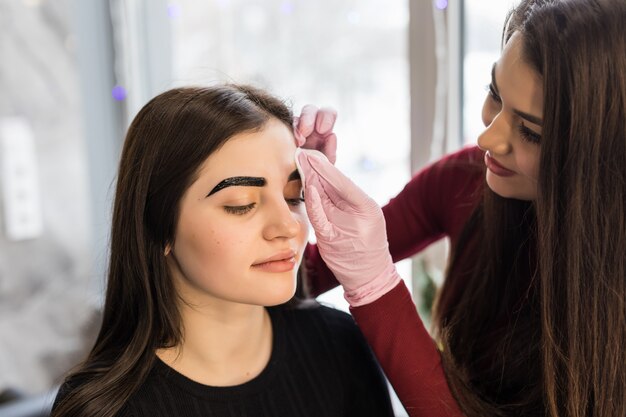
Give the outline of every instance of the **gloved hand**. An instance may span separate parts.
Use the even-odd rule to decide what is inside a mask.
[[[312,105],[306,105],[303,108],[299,117],[294,117],[294,133],[296,140],[296,146],[305,148],[317,150],[325,154],[328,159],[334,164],[336,160],[337,139],[333,129],[337,117],[337,113],[334,109],[328,108],[319,109]]]
[[[400,279],[389,252],[384,217],[379,205],[360,189],[327,160],[321,152],[299,149],[296,153],[296,159],[304,185],[305,203],[309,219],[315,231],[319,253],[344,289],[344,296],[352,307],[368,304],[376,300],[396,286]]]

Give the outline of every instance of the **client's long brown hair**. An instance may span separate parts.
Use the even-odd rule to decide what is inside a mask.
[[[290,109],[281,101],[261,90],[248,86],[224,85],[204,88],[177,88],[158,95],[143,107],[132,123],[127,134],[120,162],[112,221],[111,252],[102,325],[94,347],[86,360],[67,380],[61,400],[55,407],[52,417],[111,417],[117,414],[144,381],[152,365],[156,348],[176,346],[181,340],[181,318],[177,308],[178,300],[163,254],[166,244],[173,241],[179,213],[179,202],[185,191],[193,182],[202,163],[230,138],[239,133],[260,130],[270,118],[278,119],[291,129],[293,116]]]

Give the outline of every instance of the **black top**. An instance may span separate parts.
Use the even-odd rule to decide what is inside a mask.
[[[163,416],[208,417],[213,416],[244,417],[288,417],[374,416],[378,417],[393,416],[386,383],[382,374],[363,336],[351,317],[346,313],[326,307],[316,305],[311,307],[289,308],[283,306],[268,308],[273,328],[273,345],[270,359],[265,369],[255,378],[241,385],[228,387],[212,387],[195,382],[174,370],[157,358],[148,378],[119,414],[120,417],[159,417]]]

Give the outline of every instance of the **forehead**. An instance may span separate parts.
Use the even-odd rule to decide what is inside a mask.
[[[522,40],[522,36],[519,32],[515,32],[512,36],[503,49],[501,57],[496,64],[495,75],[497,86],[500,94],[508,105],[519,110],[536,114],[541,114],[543,107],[543,93],[541,76],[523,59]]]
[[[213,177],[218,181],[231,176],[240,176],[244,175],[255,176],[276,177],[288,176],[295,168],[295,153],[296,147],[292,130],[276,119],[272,118],[258,131],[240,133],[227,140],[223,146],[209,157],[200,171],[200,175],[207,175]]]

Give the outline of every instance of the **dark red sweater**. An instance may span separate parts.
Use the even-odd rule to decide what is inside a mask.
[[[351,309],[352,314],[374,351],[402,403],[411,417],[426,417],[463,416],[448,387],[437,348],[423,324],[405,284],[401,282],[395,288],[373,303]],[[395,262],[413,255],[443,237],[449,237],[452,251],[464,226],[480,199],[484,175],[483,152],[473,146],[447,156],[423,169],[410,180],[402,191],[383,208],[387,229],[390,251]],[[312,292],[317,295],[339,285],[321,258],[315,245],[309,245],[305,258]]]

